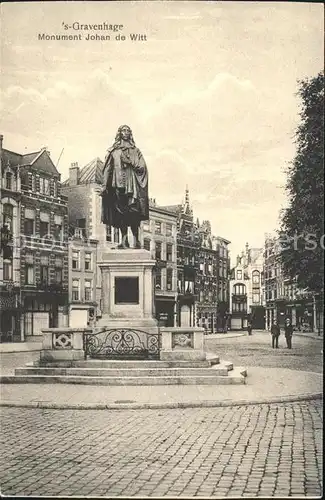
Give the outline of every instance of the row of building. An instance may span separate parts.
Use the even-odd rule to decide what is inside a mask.
[[[3,148],[3,137],[0,135],[1,159],[1,237],[0,260],[0,342],[32,340],[39,339],[43,328],[62,326],[83,326],[95,323],[101,316],[101,276],[99,266],[103,252],[120,244],[120,232],[101,223],[102,162],[98,157],[81,169],[76,162],[70,166],[68,179],[62,183],[59,173],[46,149],[22,155]],[[156,262],[154,270],[155,314],[160,324],[171,326],[203,326],[207,332],[221,332],[230,329],[246,329],[249,321],[256,328],[269,328],[276,318],[281,324],[288,315],[297,328],[313,329],[321,326],[321,298],[304,294],[292,283],[285,280],[279,263],[276,238],[266,237],[265,248],[250,248],[248,244],[237,258],[235,267],[230,268],[229,240],[213,235],[210,222],[195,220],[190,202],[188,188],[181,204],[160,207],[154,198],[150,200],[150,219],[141,225],[140,238],[143,247],[149,251]]]
[[[1,255],[0,264],[0,328],[1,342],[32,340],[39,338],[44,327],[71,326],[82,326],[95,323],[101,316],[101,277],[98,265],[104,252],[120,243],[119,231],[101,224],[101,210],[102,162],[98,157],[81,169],[76,163],[71,165],[68,178],[64,183],[46,148],[31,154],[19,154],[3,148],[3,137],[0,135],[1,159]],[[162,325],[200,325],[212,332],[224,330],[229,317],[229,240],[212,235],[210,221],[195,222],[190,204],[188,189],[184,201],[176,206],[159,206],[154,198],[150,200],[150,220],[141,225],[140,237],[143,247],[150,251],[156,262],[154,270],[155,304],[155,315]]]
[[[323,331],[324,299],[323,293],[314,293],[298,288],[296,280],[289,279],[285,274],[281,265],[280,252],[281,248],[279,238],[273,235],[266,235],[263,248],[250,249],[247,243],[245,249],[237,258],[236,266],[231,270],[230,279],[230,295],[231,329],[238,329],[246,328],[249,320],[255,328],[270,330],[272,323],[277,322],[282,328],[288,318],[295,330],[310,332],[314,331],[319,333]]]

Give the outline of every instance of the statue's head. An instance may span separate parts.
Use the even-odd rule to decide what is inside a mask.
[[[135,145],[131,128],[127,125],[121,125],[118,129],[115,139],[115,144],[117,144],[121,142],[121,140],[127,141],[134,146]]]

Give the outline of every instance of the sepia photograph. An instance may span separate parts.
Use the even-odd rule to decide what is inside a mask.
[[[323,498],[324,185],[324,4],[319,2],[141,0],[137,1],[39,1],[1,3],[0,224],[0,489],[2,497],[215,499],[232,498]]]

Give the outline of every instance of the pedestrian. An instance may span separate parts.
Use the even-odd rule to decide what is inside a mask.
[[[248,335],[252,335],[252,323],[250,322],[248,322],[247,331],[248,331]]]
[[[288,350],[292,348],[292,343],[293,327],[289,318],[286,320],[285,329],[285,336]]]
[[[272,348],[278,348],[278,342],[280,334],[280,328],[276,320],[272,325],[271,329],[272,341]]]

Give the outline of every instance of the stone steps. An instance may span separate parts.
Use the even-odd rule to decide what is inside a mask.
[[[126,377],[143,377],[145,378],[154,376],[161,377],[173,377],[222,375],[227,376],[229,371],[233,370],[233,363],[222,362],[210,367],[205,367],[201,368],[193,367],[167,367],[153,366],[149,368],[137,367],[133,368],[124,366],[111,368],[93,367],[30,367],[18,368],[14,371],[16,376],[28,376],[32,375],[47,376],[70,376],[93,377],[109,377],[113,378]]]
[[[132,361],[130,360],[110,360],[92,359],[77,361],[60,361],[42,362],[41,366],[38,361],[33,364],[29,364],[25,367],[32,367],[67,368],[71,367],[76,368],[119,369],[133,369],[137,368],[142,369],[149,368],[147,369],[164,368],[208,368],[213,365],[218,365],[220,361],[219,357],[215,356],[208,359],[210,360],[196,361],[169,361],[147,360]]]
[[[142,385],[146,386],[165,385],[216,385],[245,384],[245,375],[242,374],[240,368],[233,369],[226,375],[220,375],[214,374],[208,375],[156,376],[158,375],[148,376],[131,376],[125,377],[97,376],[49,375],[26,375],[4,376],[0,377],[0,383],[11,383],[22,384],[26,383],[37,384],[73,384],[92,385],[115,386],[125,386]]]

